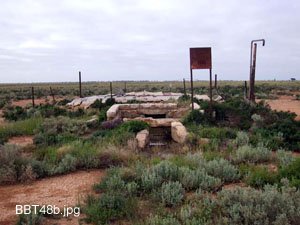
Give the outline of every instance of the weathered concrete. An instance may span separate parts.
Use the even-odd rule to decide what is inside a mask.
[[[146,146],[149,142],[149,131],[146,129],[143,130],[137,133],[136,138],[138,147],[142,149],[146,147]]]
[[[172,122],[176,122],[180,120],[179,119],[171,118],[154,119],[150,117],[138,117],[134,118],[124,118],[123,121],[137,120],[142,121],[143,121],[149,124],[150,127],[171,127]]]
[[[142,103],[140,104],[116,104],[111,107],[107,112],[107,116],[108,120],[112,120],[114,118],[118,116],[122,118],[128,118],[145,117],[145,115],[149,116],[154,115],[161,115],[161,117],[170,118],[180,118],[184,116],[189,110],[189,108],[187,107],[180,107],[175,103]]]
[[[185,142],[188,134],[186,130],[186,129],[181,122],[172,122],[171,125],[171,135],[173,140],[177,142],[182,144],[183,143]]]

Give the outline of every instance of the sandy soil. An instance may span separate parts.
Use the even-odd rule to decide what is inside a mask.
[[[291,96],[280,96],[280,98],[279,99],[271,100],[265,100],[266,104],[267,102],[273,110],[282,111],[288,111],[293,112],[297,114],[296,120],[300,120],[300,101],[298,100],[293,100],[295,99]]]
[[[20,145],[18,146],[24,147],[28,145],[32,145],[33,143],[33,136],[16,136],[18,137],[13,137],[8,140],[8,143],[11,144]]]
[[[26,100],[21,100],[13,101],[12,104],[14,106],[26,107],[28,104],[32,104],[32,100],[30,99],[24,99]],[[49,103],[52,103],[53,101],[52,97],[50,96],[42,98],[36,98],[35,101],[35,105],[45,104],[48,100]],[[63,100],[63,98],[58,98],[58,97],[54,99],[57,101]]]
[[[100,180],[104,176],[105,172],[102,170],[93,170],[91,171],[80,171],[70,174],[38,180],[30,184],[23,184],[0,186],[0,225],[7,225],[14,224],[17,219],[15,212],[15,208],[17,204],[24,205],[24,204],[55,205],[61,208],[65,206],[75,206],[81,198],[81,201],[85,195],[92,192],[92,185]],[[70,217],[68,219],[64,218],[59,220],[49,219],[44,224],[78,224],[78,218]]]

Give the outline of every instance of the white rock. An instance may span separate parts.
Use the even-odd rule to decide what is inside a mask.
[[[200,108],[199,104],[198,104],[194,102],[193,105],[194,103],[194,110],[199,110]],[[192,108],[192,102],[189,107]]]
[[[186,130],[186,129],[181,122],[172,122],[171,125],[171,135],[173,140],[177,142],[182,144],[183,143],[185,142],[188,134]]]
[[[138,146],[138,147],[142,149],[146,147],[146,146],[149,142],[149,131],[146,129],[143,130],[137,133],[136,138]]]

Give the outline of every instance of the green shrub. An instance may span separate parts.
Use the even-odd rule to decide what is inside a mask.
[[[279,171],[279,176],[282,178],[286,178],[290,180],[291,184],[299,189],[300,187],[300,158],[296,158],[295,160],[285,167],[281,168]]]
[[[172,207],[178,205],[182,200],[184,196],[184,189],[182,186],[182,184],[177,181],[176,182],[170,181],[169,182],[163,183],[161,187],[161,202],[166,206]]]
[[[222,159],[215,159],[204,164],[204,167],[208,174],[212,176],[220,178],[222,181],[226,182],[230,182],[237,181],[239,178],[239,173],[238,169],[233,166],[230,162],[226,160],[221,158]]]
[[[236,152],[236,157],[235,155],[234,161],[238,163],[247,162],[255,163],[266,162],[270,160],[271,160],[272,154],[271,156],[271,151],[267,148],[263,146],[260,145],[256,147],[248,146],[250,145],[246,145],[238,148]]]
[[[180,182],[186,190],[195,190],[201,188],[199,189],[206,190],[214,190],[221,186],[221,180],[218,178],[213,177],[209,175],[202,169],[193,170],[186,168],[182,167],[184,168],[180,168],[180,175],[179,180]]]
[[[237,136],[236,137],[235,142],[237,145],[238,146],[248,145],[249,141],[249,138],[247,133],[242,131],[238,131],[240,132],[237,132]]]
[[[45,120],[39,129],[39,134],[34,137],[34,143],[40,145],[51,145],[60,143],[69,140],[74,140],[76,135],[81,135],[87,132],[88,129],[86,124],[84,121],[74,120],[69,119],[71,118],[63,117],[56,117],[58,118],[53,118],[45,119]]]
[[[69,154],[66,154],[58,165],[57,168],[56,166],[52,172],[52,174],[63,174],[69,172],[76,171],[77,159]]]
[[[274,172],[268,171],[268,169],[264,167],[256,167],[251,170],[251,172],[247,175],[246,179],[246,183],[252,187],[261,188],[268,184],[275,184],[277,181],[278,183],[278,177],[276,172]]]
[[[298,224],[300,220],[300,207],[299,203],[300,199],[300,192],[285,186],[279,191],[277,186],[267,186],[262,190],[258,190],[250,188],[238,188],[231,190],[223,190],[219,192],[216,200],[219,205],[221,214],[219,221],[226,221],[227,224],[237,225],[238,224],[253,224],[262,225],[281,224],[282,220],[286,222],[283,224]]]
[[[198,124],[196,125],[207,123],[207,117],[198,110],[194,110],[192,111],[184,118],[183,123],[184,125],[189,126],[187,125]]]
[[[277,158],[279,162],[280,167],[285,167],[291,163],[292,163],[294,159],[291,152],[286,151],[282,149],[279,149],[277,152]]]
[[[153,167],[153,172],[159,176],[164,180],[162,181],[174,181],[178,180],[179,174],[179,169],[177,166],[166,160],[158,164]]]
[[[44,217],[42,213],[39,213],[39,211],[37,208],[37,214],[34,213],[34,208],[32,208],[31,211],[31,213],[27,214],[23,214],[19,215],[18,220],[16,223],[16,225],[40,225],[44,224]]]
[[[147,192],[151,192],[156,189],[160,187],[162,182],[162,177],[156,173],[149,169],[143,173],[141,177],[141,185],[144,191]]]
[[[155,216],[151,215],[146,221],[146,225],[180,225],[180,224],[178,220],[172,216],[163,217],[156,215]]]
[[[118,219],[131,217],[134,215],[136,207],[136,201],[131,198],[126,198],[120,194],[105,194],[105,193],[101,195],[100,199],[95,198],[90,196],[84,210],[87,216],[87,221],[96,224],[106,224],[110,221]]]
[[[122,131],[130,132],[132,133],[136,133],[140,131],[148,128],[149,126],[146,122],[142,121],[132,120],[133,121],[129,121],[122,124],[119,129]]]
[[[7,124],[0,126],[0,144],[7,140],[8,138],[13,136],[28,135],[33,135],[37,129],[38,129],[42,122],[42,118],[36,117],[38,118],[32,118],[24,120],[17,121],[15,122],[11,122]]]

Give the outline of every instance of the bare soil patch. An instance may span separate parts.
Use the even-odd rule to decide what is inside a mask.
[[[23,184],[0,186],[0,225],[6,225],[15,224],[17,217],[15,214],[15,208],[17,204],[24,205],[24,204],[55,205],[61,208],[65,206],[75,206],[87,194],[92,192],[92,185],[95,183],[100,181],[105,174],[104,170],[92,170],[90,171],[80,171],[65,175],[42,179],[29,184]],[[55,221],[55,224],[78,224],[78,218],[69,217],[68,219],[64,218],[59,220],[48,219],[48,223],[53,224]]]
[[[35,105],[45,104],[48,103],[52,104],[53,102],[53,100],[51,96],[47,96],[49,97],[39,98],[37,98],[33,101],[35,101]],[[32,104],[32,99],[23,99],[25,100],[21,100],[13,101],[12,104],[14,106],[26,107],[27,105]],[[59,97],[55,98],[56,102],[64,99],[62,98],[57,98]]]
[[[296,120],[300,120],[300,102],[299,100],[295,100],[293,96],[280,96],[280,98],[279,99],[271,100],[265,100],[266,103],[270,105],[271,109],[279,111],[288,111],[293,112],[297,114]]]
[[[13,137],[8,140],[9,145],[10,144],[13,144],[23,147],[30,145],[34,144],[33,143],[33,136],[16,136],[18,137]]]

